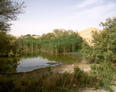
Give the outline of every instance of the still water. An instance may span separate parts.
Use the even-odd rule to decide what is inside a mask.
[[[52,61],[47,60],[49,59],[45,59],[39,56],[38,57],[30,58],[23,58],[18,61],[18,65],[16,69],[17,72],[27,72],[31,71],[42,68],[54,66],[61,64],[60,62]]]
[[[39,69],[43,68],[48,67],[56,66],[62,64],[68,64],[77,63],[82,60],[80,56],[74,55],[59,55],[61,56],[57,55],[53,55],[43,54],[38,54],[40,55],[26,56],[19,58],[0,58],[0,73],[16,73],[25,72],[29,72]]]

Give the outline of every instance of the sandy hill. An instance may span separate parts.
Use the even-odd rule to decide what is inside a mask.
[[[92,33],[94,32],[98,32],[99,34],[100,30],[93,27],[90,28],[86,29],[79,32],[78,32],[81,37],[88,42],[89,45],[92,45],[92,39],[93,41]]]

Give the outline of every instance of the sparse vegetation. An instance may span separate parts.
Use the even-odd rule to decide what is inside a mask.
[[[63,73],[51,73],[49,72],[42,75],[38,74],[31,75],[31,74],[27,76],[28,75],[22,74],[24,75],[0,75],[0,91],[2,92],[6,91],[4,92],[26,92],[24,91],[33,92],[31,91],[38,92],[73,92],[77,91],[78,92],[79,89],[85,87],[92,87],[92,84],[93,86],[95,82],[94,78],[90,77],[89,77],[87,73],[85,73],[78,68],[75,68],[75,70],[74,74],[65,73],[61,74]]]

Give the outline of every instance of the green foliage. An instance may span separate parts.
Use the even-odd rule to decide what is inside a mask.
[[[20,48],[21,55],[26,54],[24,55],[30,54],[34,54],[39,52],[41,47],[40,43],[40,39],[36,39],[31,36],[27,35],[28,36],[24,36],[22,37],[17,39],[17,42],[16,40],[19,50]]]
[[[96,83],[96,87],[103,87],[107,90],[108,90],[112,92],[110,87],[111,83],[114,79],[115,75],[116,71],[115,73],[116,68],[110,63],[106,62],[101,62],[100,64],[96,65],[92,65],[91,68],[92,72],[91,70],[92,76],[97,77],[95,78],[99,81],[97,82]]]
[[[92,56],[92,50],[93,52],[92,48],[94,48],[90,46],[87,44],[88,43],[84,41],[82,44],[81,54],[87,59],[89,59],[89,61],[93,61],[94,60],[94,56]]]
[[[52,53],[57,53],[55,54],[63,53],[72,52],[81,48],[81,44],[82,40],[81,37],[77,36],[79,35],[77,34],[72,31],[68,30],[69,31],[64,30],[60,30],[56,29],[58,30],[54,30],[54,37],[53,35],[51,39],[45,39],[47,38],[44,39],[42,35],[41,40],[42,38],[43,42],[42,48],[47,51],[47,50]]]
[[[19,2],[21,3],[11,0],[0,0],[0,31],[8,31],[11,24],[10,25],[9,21],[14,20],[16,19],[18,14],[21,13],[21,10],[23,6],[23,2]]]
[[[18,51],[17,47],[16,38],[4,32],[10,31],[9,30],[11,25],[11,21],[16,19],[18,14],[20,14],[22,10],[21,10],[23,7],[23,2],[20,2],[20,3],[16,1],[10,0],[0,0],[0,56],[16,56]]]
[[[85,73],[78,68],[75,68],[75,70],[74,74],[64,73],[52,73],[46,72],[48,71],[41,73],[43,74],[39,73],[26,74],[10,75],[1,75],[0,73],[0,92],[78,92],[79,89],[83,87],[89,87],[93,86],[94,83],[93,78],[90,77]]]
[[[93,33],[93,39],[94,37],[93,42],[94,45],[89,48],[89,46],[83,46],[84,52],[85,54],[86,52],[85,56],[89,58],[89,60],[90,58],[92,62],[99,62],[97,63],[105,61],[110,62],[116,62],[116,18],[111,18],[113,19],[107,19],[106,22],[100,24],[103,26],[104,30],[98,33],[94,32],[96,33]]]
[[[19,48],[23,48],[23,50],[24,54],[29,53],[38,52],[42,51],[40,52],[45,52],[53,54],[59,54],[64,53],[77,51],[81,49],[81,44],[83,40],[82,39],[78,34],[70,30],[64,30],[60,29],[59,31],[58,29],[56,30],[52,33],[44,34],[40,37],[38,38],[34,38],[31,36],[24,36],[18,39],[19,44]]]
[[[14,56],[18,54],[17,51],[18,50],[17,47],[16,38],[15,37],[4,32],[0,32],[0,56],[10,56],[14,55]]]
[[[4,73],[2,74],[7,73],[16,73],[17,63],[19,60],[19,58],[10,58],[12,57],[7,58],[3,57],[5,58],[0,58],[0,73]]]
[[[83,43],[82,47],[82,51],[81,49],[83,56],[84,56],[90,60],[90,61],[96,63],[100,63],[97,65],[93,65],[92,68],[92,75],[97,81],[95,86],[96,88],[103,87],[107,90],[111,91],[109,92],[113,92],[113,91],[110,87],[111,83],[113,80],[115,76],[115,72],[116,70],[113,64],[112,66],[112,63],[116,62],[116,18],[112,18],[111,20],[110,18],[105,20],[107,21],[103,23],[102,21],[101,25],[103,26],[103,30],[102,31],[98,33],[94,32],[93,35],[93,44],[94,45],[90,46],[85,43]]]
[[[93,76],[89,76],[88,74],[81,70],[79,69],[81,68],[75,67],[74,69],[74,73],[75,85],[80,85],[80,87],[90,87],[91,86],[92,87],[95,83],[96,81]],[[78,83],[78,81],[79,81],[79,82]]]

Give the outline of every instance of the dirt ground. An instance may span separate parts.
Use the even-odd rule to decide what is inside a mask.
[[[75,72],[74,71],[74,68],[77,67],[78,67],[85,72],[90,72],[91,68],[91,66],[92,64],[83,63],[80,63],[76,64],[68,64],[57,66],[53,68],[53,71],[56,71],[62,73],[66,72],[71,73]]]

